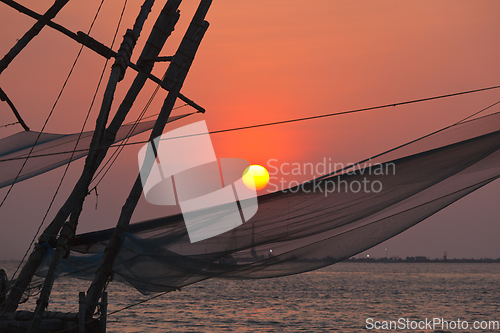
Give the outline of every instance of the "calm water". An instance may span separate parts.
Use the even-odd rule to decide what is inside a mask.
[[[184,288],[179,292],[173,292],[109,317],[108,332],[355,332],[366,332],[367,318],[380,321],[396,320],[403,318],[412,321],[439,318],[449,321],[466,320],[470,326],[468,330],[446,329],[451,332],[500,332],[500,330],[473,330],[472,326],[474,321],[500,320],[500,264],[392,263],[340,263],[324,269],[294,276],[256,281],[209,280]],[[67,279],[58,282],[49,311],[77,311],[78,291],[85,291],[88,283],[76,280]],[[148,297],[120,284],[111,284],[109,288],[109,311],[114,311]],[[12,273],[16,263],[10,262],[0,262],[0,266]],[[396,332],[435,332],[434,329],[400,330]],[[33,310],[35,298],[22,308]],[[370,330],[381,332],[391,332],[386,330]]]

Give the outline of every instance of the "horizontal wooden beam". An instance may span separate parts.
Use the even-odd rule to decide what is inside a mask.
[[[75,33],[60,25],[52,21],[48,21],[46,25],[60,32],[97,53],[98,54],[108,59],[112,57],[116,57],[117,53],[108,47],[81,31]],[[38,20],[43,16],[12,0],[0,0],[2,2],[19,11],[20,12]],[[178,98],[201,113],[205,113],[205,109],[193,101],[180,93]],[[162,80],[150,73],[147,78],[159,84],[163,89],[168,91],[167,87],[164,85]],[[156,61],[170,61],[172,57],[160,57],[149,60]],[[137,64],[130,62],[128,66],[138,72],[141,71]],[[156,60],[161,59],[163,60]]]

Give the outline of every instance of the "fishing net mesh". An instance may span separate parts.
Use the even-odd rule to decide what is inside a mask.
[[[287,190],[258,197],[258,211],[251,219],[231,231],[191,244],[182,214],[131,224],[124,238],[114,268],[114,279],[129,284],[144,293],[168,291],[210,278],[253,279],[269,278],[305,272],[336,263],[357,254],[402,232],[470,193],[500,177],[500,112],[491,115],[461,123],[376,158],[366,168],[361,164],[350,169],[321,177]],[[62,262],[61,270],[82,278],[92,278],[113,229],[77,235],[72,244],[73,254]],[[206,219],[223,218],[227,211],[222,204],[215,217],[212,213]],[[363,184],[376,184],[366,192]]]

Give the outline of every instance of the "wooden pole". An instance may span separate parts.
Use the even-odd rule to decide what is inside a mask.
[[[165,100],[159,115],[150,136],[150,141],[161,135],[189,70],[202,39],[209,25],[204,19],[213,0],[202,0],[184,37],[167,71],[165,81],[171,84],[171,88]],[[133,212],[142,193],[141,172],[137,177],[128,197],[123,207],[116,227],[105,250],[102,263],[95,275],[92,283],[87,292],[87,304],[86,317],[90,318],[95,310],[95,305],[101,296],[107,282],[111,278],[114,263],[119,251],[119,246],[123,235],[127,230]],[[155,158],[150,158],[146,157],[142,168],[149,173]]]
[[[76,212],[71,215],[70,221],[65,224],[58,240],[58,244],[55,251],[48,270],[37,304],[32,321],[28,330],[28,333],[36,333],[41,322],[45,309],[47,308],[50,295],[56,276],[57,269],[64,254],[68,252],[69,246],[69,240],[72,239],[75,233],[77,222],[80,212]]]
[[[78,322],[77,320],[78,328],[78,333],[85,333],[85,311],[86,307],[85,302],[85,292],[80,292],[79,295],[79,303]]]
[[[56,237],[63,225],[67,217],[74,212],[80,212],[91,181],[97,169],[105,156],[107,149],[103,152],[100,150],[102,143],[109,111],[110,103],[112,96],[108,96],[113,93],[117,82],[123,74],[123,72],[127,67],[122,65],[127,62],[132,51],[130,47],[135,45],[135,41],[130,40],[139,37],[143,25],[152,7],[154,0],[145,0],[143,5],[134,25],[133,30],[129,30],[128,34],[124,39],[122,55],[116,62],[111,74],[107,90],[108,95],[103,100],[101,111],[96,124],[96,129],[93,136],[89,154],[86,160],[83,172],[74,188],[72,192],[51,223],[40,237],[39,244],[49,243],[54,245]],[[43,259],[45,250],[43,246],[36,246],[22,270],[4,305],[4,310],[11,312],[15,311],[22,296]],[[78,216],[76,216],[71,225],[67,225],[69,229],[75,229],[78,221]],[[55,256],[60,256],[62,252],[56,251],[54,255],[55,265],[59,259]],[[47,283],[46,286],[49,295],[52,287],[52,283]],[[63,247],[67,247],[67,244],[57,244]],[[43,313],[44,309],[42,304],[41,313]],[[63,242],[69,242],[68,238]]]
[[[17,41],[16,45],[0,60],[0,74],[5,70],[10,63],[22,50],[42,29],[47,23],[49,21],[54,18],[57,14],[66,4],[70,0],[56,0],[55,2],[39,20],[35,23],[31,29],[27,31],[23,37]]]
[[[18,121],[25,130],[25,131],[29,131],[30,130],[29,128],[23,120],[19,113],[12,102],[8,97],[4,91],[0,88],[0,100],[2,101],[6,101],[12,110]]]

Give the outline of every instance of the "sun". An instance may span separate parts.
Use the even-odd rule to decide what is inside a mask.
[[[259,165],[252,165],[247,167],[243,173],[242,179],[244,184],[250,189],[254,190],[260,190],[266,187],[269,181],[269,174],[267,170],[263,166]]]

